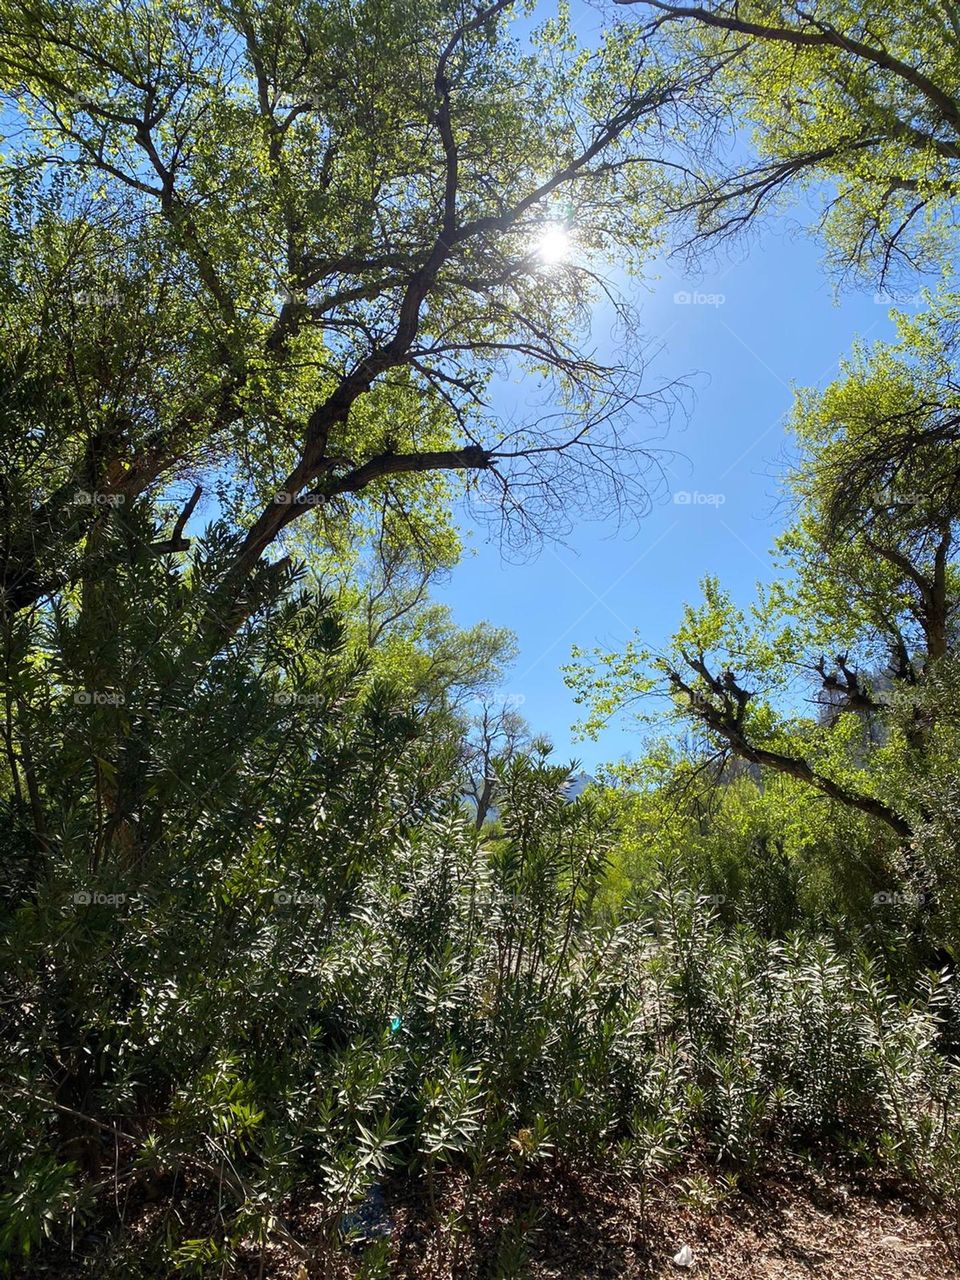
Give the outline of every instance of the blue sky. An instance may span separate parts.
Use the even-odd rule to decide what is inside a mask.
[[[698,582],[707,574],[717,575],[741,605],[751,602],[757,581],[770,579],[769,549],[788,517],[780,486],[790,442],[785,427],[795,387],[826,385],[857,336],[871,340],[894,337],[889,300],[878,301],[872,290],[837,292],[823,265],[823,245],[799,225],[804,210],[792,209],[707,274],[688,275],[678,261],[651,262],[646,284],[622,284],[639,311],[652,360],[649,370],[650,387],[679,378],[688,384],[693,399],[688,419],[677,418],[662,444],[676,456],[666,459],[668,488],[631,537],[619,532],[614,519],[581,523],[562,545],[547,543],[526,563],[505,562],[496,537],[461,516],[467,551],[447,581],[434,587],[434,598],[449,606],[456,622],[465,627],[484,619],[516,632],[521,654],[503,689],[537,731],[552,738],[560,759],[578,758],[586,769],[643,752],[640,731],[628,723],[612,724],[597,743],[577,739],[571,729],[580,714],[560,672],[575,645],[617,647],[635,632],[654,648],[667,640],[680,621],[683,605],[699,598]],[[589,42],[603,23],[595,7],[573,0],[574,28]],[[675,303],[676,293],[721,295],[722,303]],[[532,20],[519,19],[520,32],[545,18],[553,5],[543,5]],[[673,500],[680,491],[715,498],[681,505]],[[615,362],[616,352],[600,342],[597,355]],[[507,415],[523,408],[511,402]]]
[[[579,714],[560,672],[573,646],[618,645],[636,630],[646,644],[664,643],[680,620],[683,603],[699,598],[698,580],[715,573],[743,604],[752,598],[756,582],[770,577],[768,549],[789,518],[779,486],[790,444],[785,425],[795,386],[824,385],[836,376],[838,363],[858,336],[872,340],[894,336],[888,301],[877,301],[873,292],[847,290],[838,297],[822,263],[822,245],[798,228],[796,212],[755,238],[748,249],[710,273],[691,278],[679,264],[658,263],[648,289],[636,288],[644,329],[657,353],[649,370],[650,383],[683,376],[693,390],[692,411],[671,429],[663,444],[678,455],[667,459],[669,487],[632,537],[618,535],[613,520],[580,524],[564,545],[546,544],[529,563],[503,562],[497,540],[466,522],[468,553],[436,594],[464,627],[482,619],[514,629],[522,652],[503,690],[519,702],[534,730],[550,735],[561,758],[577,757],[586,768],[641,752],[638,731],[627,724],[611,726],[598,742],[575,741],[570,729]],[[722,303],[675,303],[677,292],[721,295]],[[717,497],[682,504],[673,500],[680,491]]]

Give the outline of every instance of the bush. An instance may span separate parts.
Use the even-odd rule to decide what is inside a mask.
[[[325,600],[294,595],[283,576],[266,582],[248,621],[210,658],[206,616],[230,541],[213,528],[183,575],[136,551],[152,537],[144,513],[127,513],[141,528],[123,547],[105,539],[94,607],[79,619],[63,608],[19,634],[33,785],[44,797],[47,827],[32,826],[29,795],[7,801],[11,839],[2,909],[3,1010],[0,1244],[10,1269],[69,1241],[104,1274],[207,1274],[288,1231],[282,1213],[293,1192],[308,1185],[326,1247],[339,1250],[390,1170],[422,1182],[427,1204],[438,1213],[437,1185],[451,1168],[469,1174],[474,1196],[534,1164],[617,1169],[644,1185],[702,1143],[737,1171],[757,1170],[770,1144],[802,1146],[830,1138],[946,1194],[956,1195],[957,1073],[937,1045],[946,997],[938,984],[906,1004],[895,1000],[868,959],[809,934],[780,939],[717,921],[708,903],[670,881],[644,905],[617,916],[601,898],[619,829],[602,794],[563,799],[568,770],[539,750],[500,765],[497,830],[478,834],[458,800],[455,756],[438,750],[432,727],[346,648],[343,628]],[[89,688],[112,691],[110,700],[72,696]],[[521,1237],[503,1242],[506,1257],[523,1251]],[[138,1222],[136,1249],[123,1231]]]

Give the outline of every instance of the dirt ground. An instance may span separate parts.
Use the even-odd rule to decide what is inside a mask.
[[[549,1245],[533,1274],[544,1278],[657,1277],[699,1275],[717,1280],[799,1280],[811,1277],[878,1280],[916,1280],[957,1275],[930,1221],[904,1201],[878,1188],[854,1188],[841,1181],[789,1177],[760,1185],[751,1195],[733,1195],[711,1209],[688,1206],[675,1194],[665,1196],[649,1214],[650,1224],[641,1237],[635,1195],[610,1196],[607,1213],[596,1220],[591,1242],[575,1243],[576,1236],[584,1237],[584,1224],[570,1235],[566,1249],[558,1241],[555,1256]],[[691,1269],[679,1267],[672,1260],[686,1244],[694,1255]]]
[[[769,1173],[749,1188],[731,1188],[715,1170],[706,1166],[686,1169],[642,1200],[638,1188],[621,1182],[551,1175],[506,1185],[480,1208],[470,1208],[464,1188],[449,1180],[438,1203],[439,1227],[427,1228],[422,1196],[407,1185],[384,1188],[389,1237],[388,1275],[399,1280],[456,1280],[460,1278],[554,1280],[637,1280],[703,1276],[718,1280],[853,1280],[930,1280],[960,1276],[931,1219],[906,1193],[877,1179],[830,1170],[795,1167]],[[267,1276],[307,1280],[333,1273],[280,1258]],[[305,1205],[291,1227],[302,1240],[309,1232],[309,1207]],[[692,1267],[682,1267],[672,1261],[686,1244],[692,1253]],[[470,1229],[452,1233],[445,1224],[454,1216]]]
[[[421,1181],[396,1179],[377,1188],[353,1222],[361,1238],[345,1250],[324,1246],[322,1206],[306,1186],[292,1199],[269,1245],[242,1247],[234,1263],[214,1268],[222,1280],[662,1280],[687,1276],[729,1280],[960,1280],[935,1219],[918,1204],[915,1194],[873,1175],[809,1161],[770,1168],[747,1184],[728,1178],[710,1164],[692,1162],[643,1195],[635,1184],[594,1173],[510,1171],[496,1191],[472,1196],[465,1174],[438,1175],[434,1211],[430,1210]],[[78,1251],[58,1259],[45,1253],[36,1259],[30,1277],[75,1280],[156,1275],[144,1258],[144,1241],[156,1232],[163,1205],[154,1202],[129,1215],[109,1254],[90,1256],[90,1240],[78,1241]],[[196,1204],[198,1228],[209,1205]]]

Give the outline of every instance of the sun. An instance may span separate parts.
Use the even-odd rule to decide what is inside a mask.
[[[564,226],[557,224],[549,224],[541,232],[536,243],[536,254],[545,265],[554,265],[563,261],[568,257],[572,247],[570,233]]]

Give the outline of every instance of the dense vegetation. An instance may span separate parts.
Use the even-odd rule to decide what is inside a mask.
[[[647,1189],[696,1154],[748,1187],[778,1153],[844,1161],[909,1185],[960,1258],[960,635],[956,554],[960,493],[959,299],[950,286],[960,114],[960,29],[949,4],[766,0],[697,9],[641,0],[610,13],[602,41],[581,47],[562,13],[536,29],[508,3],[149,2],[0,4],[0,89],[4,92],[0,288],[0,659],[3,681],[0,898],[0,1262],[11,1275],[265,1275],[270,1245],[301,1261],[301,1275],[390,1275],[393,1242],[368,1223],[390,1179],[416,1189],[437,1275],[523,1275],[532,1216],[491,1237],[480,1228],[485,1203],[507,1182],[602,1170]],[[642,379],[638,352],[607,368],[591,354],[590,309],[604,297],[630,330],[630,303],[607,277],[610,260],[636,271],[665,242],[695,251],[745,227],[802,183],[826,210],[821,229],[834,267],[878,285],[925,268],[941,276],[919,318],[901,317],[898,342],[854,351],[834,384],[796,398],[792,522],[777,546],[778,576],[747,614],[711,579],[665,650],[577,653],[568,672],[592,731],[650,695],[646,755],[569,801],[568,768],[496,692],[515,651],[511,634],[490,624],[459,631],[429,588],[458,558],[460,512],[496,523],[511,545],[550,535],[597,508],[643,515],[652,456],[632,441],[678,397]],[[505,374],[537,387],[538,416],[499,421],[492,389]],[[577,250],[546,271],[538,244],[566,227]],[[733,167],[725,140],[736,125],[752,131],[754,154]],[[314,1213],[309,1241],[289,1225],[306,1196]]]

